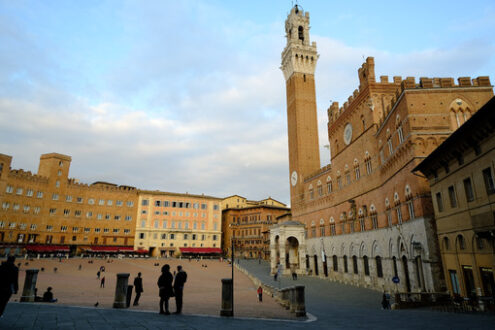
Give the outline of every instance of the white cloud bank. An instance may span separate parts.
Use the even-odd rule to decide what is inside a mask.
[[[76,68],[64,69],[57,65],[56,54],[49,48],[37,45],[31,34],[20,25],[10,24],[8,30],[0,28],[0,43],[7,40],[13,52],[0,55],[0,137],[0,152],[14,156],[14,167],[36,171],[39,154],[50,152],[72,155],[71,175],[86,183],[101,180],[148,189],[206,194],[222,197],[233,194],[240,194],[252,199],[261,199],[268,196],[289,203],[288,160],[285,85],[280,67],[280,53],[284,45],[282,21],[261,27],[248,21],[233,25],[235,18],[224,12],[206,11],[214,17],[208,18],[201,12],[176,18],[173,22],[187,28],[192,34],[175,35],[157,8],[135,10],[132,6],[123,13],[127,31],[124,38],[129,45],[129,52],[116,59],[97,76],[89,76]],[[322,146],[328,144],[326,128],[326,110],[331,100],[344,102],[358,85],[357,70],[363,61],[362,55],[375,57],[377,74],[411,76],[460,76],[476,73],[494,58],[485,55],[493,52],[493,45],[474,40],[471,44],[455,45],[450,49],[430,49],[398,54],[372,49],[355,48],[324,36],[313,36],[321,55],[316,72],[320,143],[323,164],[329,162],[329,151]],[[214,21],[214,36],[202,34]],[[73,87],[79,77],[87,82]],[[167,36],[171,35],[174,42],[172,47]]]

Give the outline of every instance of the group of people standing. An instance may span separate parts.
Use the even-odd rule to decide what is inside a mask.
[[[182,268],[182,266],[177,266],[177,272],[174,271],[174,275],[171,273],[169,264],[165,264],[161,269],[161,275],[158,280],[157,284],[159,288],[159,293],[160,301],[159,306],[160,314],[169,315],[171,314],[169,310],[169,299],[175,296],[176,306],[176,310],[174,314],[182,314],[183,294],[184,285],[187,280],[187,273]],[[133,306],[138,306],[142,292],[144,292],[143,287],[143,280],[140,271],[134,281],[134,286],[136,294],[133,304]]]
[[[182,270],[182,266],[177,266],[177,273],[175,273],[175,280],[170,270],[170,266],[166,263],[161,270],[161,275],[158,280],[159,293],[160,301],[159,306],[160,310],[160,314],[170,315],[169,308],[169,300],[171,297],[175,297],[176,303],[176,312],[173,314],[181,314],[182,310],[183,294],[184,285],[187,280],[187,273]]]

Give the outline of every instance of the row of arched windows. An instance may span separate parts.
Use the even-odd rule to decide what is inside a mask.
[[[382,278],[383,276],[382,258],[379,256],[374,257],[376,274],[377,278]],[[363,256],[362,261],[362,268],[365,276],[370,276],[370,270],[369,259],[367,256]],[[352,273],[359,274],[359,270],[360,268],[358,264],[358,259],[356,255],[353,255],[351,259],[352,259]],[[338,259],[337,255],[333,255],[332,258],[333,267],[331,267],[334,272],[339,272],[339,266]],[[343,259],[343,273],[349,273],[348,257],[345,254],[342,259]]]
[[[361,231],[377,229],[379,225],[378,220],[378,214],[377,209],[374,203],[371,203],[369,209],[369,213],[366,205],[361,206],[357,211],[357,216],[355,217],[352,209],[347,212],[342,212],[339,217],[341,229],[340,234],[350,233],[354,233],[356,230]],[[403,208],[404,203],[401,200],[399,195],[396,191],[393,196],[393,204],[391,204],[389,199],[387,196],[384,201],[386,222],[387,226],[390,227],[395,224],[401,225],[404,221]],[[410,186],[406,183],[405,190],[405,204],[407,207],[407,212],[406,219],[412,220],[416,218],[412,193]],[[330,215],[329,222],[329,231],[326,230],[325,221],[322,217],[319,221],[319,236],[321,237],[329,235],[333,236],[337,234],[334,217]],[[311,237],[317,237],[317,223],[314,221],[311,222]],[[357,219],[357,222],[349,221],[347,219]],[[367,221],[367,216],[370,219]],[[360,226],[357,228],[354,226]]]

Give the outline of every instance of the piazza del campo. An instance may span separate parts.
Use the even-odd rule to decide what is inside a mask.
[[[440,328],[451,329],[492,329],[495,323],[495,100],[490,74],[471,77],[427,77],[422,68],[418,77],[376,75],[381,66],[387,67],[384,53],[364,55],[353,76],[344,76],[355,84],[344,103],[333,101],[320,114],[317,93],[320,76],[328,74],[316,67],[332,48],[316,45],[310,23],[311,1],[287,2],[286,20],[275,27],[281,38],[271,42],[282,46],[279,73],[285,83],[284,115],[259,119],[255,125],[278,118],[273,127],[284,127],[283,169],[260,176],[261,170],[249,172],[246,185],[262,182],[264,186],[223,190],[230,179],[227,163],[212,171],[205,170],[211,157],[201,156],[197,169],[179,160],[191,151],[187,141],[194,134],[183,128],[176,129],[181,140],[157,153],[188,149],[170,162],[147,168],[164,169],[158,174],[122,162],[118,177],[101,168],[117,154],[99,150],[98,162],[81,160],[80,154],[53,149],[58,146],[27,139],[6,151],[0,149],[0,314],[0,329],[236,329],[339,329],[343,328],[396,329]],[[213,182],[213,189],[189,191],[194,184],[173,193],[166,185],[152,186],[143,178],[170,176],[168,167],[185,172],[193,168],[199,173],[176,174],[178,182],[189,176]],[[121,157],[134,157],[145,163],[146,153],[155,153],[151,145],[137,143],[137,149],[126,150]],[[269,180],[281,171],[288,199],[274,194]],[[37,170],[16,168],[12,165],[21,154],[23,160],[40,156]],[[270,147],[260,147],[253,163],[275,162]],[[0,120],[7,121],[13,111],[0,93]],[[183,7],[206,16],[209,9],[203,2],[191,2]],[[95,179],[91,182],[70,176],[83,168],[93,173],[80,176]],[[46,148],[41,155],[25,154],[31,144]],[[228,139],[244,133],[236,129],[236,123],[222,123],[217,127],[233,125]],[[250,153],[249,146],[234,147],[236,158]],[[111,107],[93,108],[97,118],[113,111]],[[271,83],[258,82],[255,89],[273,91]],[[174,127],[150,119],[149,124],[173,131]],[[171,26],[164,34],[173,35],[187,26]],[[2,133],[1,149],[12,143]],[[194,50],[193,61],[198,52],[207,57],[210,49]],[[77,139],[65,135],[58,138],[78,144]],[[264,10],[261,5],[250,8],[251,14]],[[90,148],[74,146],[74,150],[91,153]],[[139,127],[153,136],[154,127]],[[128,124],[117,121],[116,127],[125,130]],[[65,126],[77,130],[66,116]],[[8,27],[0,24],[0,39]],[[206,129],[194,123],[190,131]],[[10,65],[0,56],[0,67]],[[127,178],[121,183],[110,182],[115,178]],[[332,66],[342,66],[334,56]],[[130,115],[131,125],[140,120]],[[215,181],[208,178],[209,173],[216,173]],[[196,105],[208,107],[202,99]],[[99,137],[98,144],[110,144]],[[170,284],[161,282],[170,275]],[[97,134],[95,128],[84,135]],[[99,128],[111,123],[99,122]]]

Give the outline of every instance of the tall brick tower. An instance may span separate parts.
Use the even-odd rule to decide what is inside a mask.
[[[285,27],[287,42],[286,46],[282,53],[282,69],[286,82],[287,110],[290,176],[291,186],[291,206],[295,207],[304,195],[303,183],[304,177],[320,168],[320,166],[316,103],[314,73],[318,56],[315,42],[310,43],[309,32],[309,12],[303,12],[296,4],[292,9],[285,22]]]

